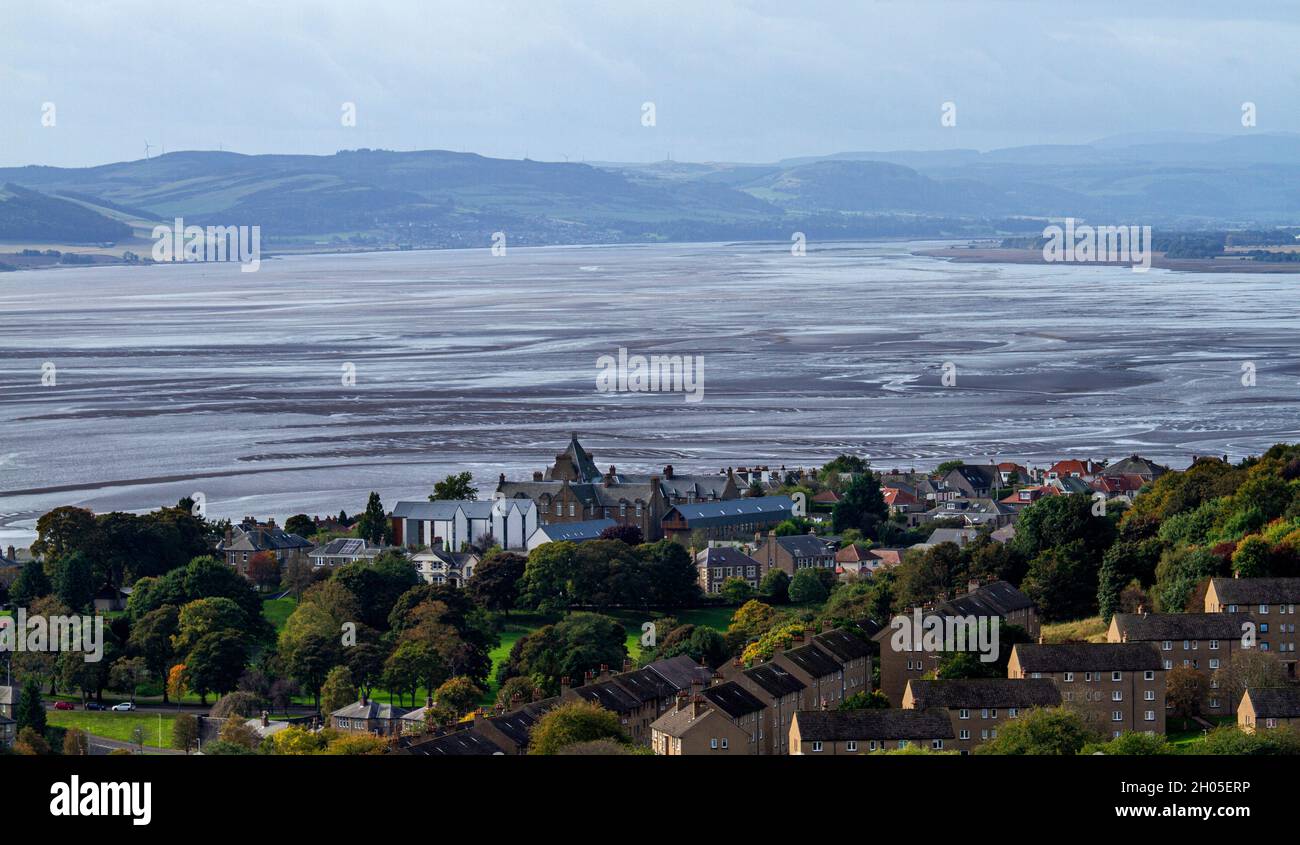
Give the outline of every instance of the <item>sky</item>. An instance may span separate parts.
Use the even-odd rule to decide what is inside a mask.
[[[1218,133],[1300,131],[1300,10],[1288,2],[926,2],[743,2],[739,0],[608,2],[382,0],[170,3],[78,0],[0,0],[0,165],[88,166],[184,149],[321,154],[352,148],[451,149],[498,157],[578,161],[767,161],[850,150],[992,148],[1045,143],[1082,143],[1117,134],[1163,131]],[[1256,127],[1241,127],[1242,103],[1255,103]],[[348,103],[354,104],[355,125],[343,125]],[[943,126],[945,102],[956,121]]]

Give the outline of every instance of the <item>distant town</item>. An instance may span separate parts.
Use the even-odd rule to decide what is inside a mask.
[[[483,488],[468,471],[435,482],[425,499],[384,504],[378,491],[354,513],[212,521],[192,499],[142,515],[59,507],[37,520],[37,540],[0,558],[0,747],[15,754],[779,755],[912,754],[1300,754],[1295,608],[1300,601],[1300,445],[1280,445],[1236,464],[1216,455],[1189,455],[1186,467],[1170,468],[1137,456],[1064,456],[1050,465],[951,461],[929,470],[877,466],[848,453],[817,467],[729,466],[707,473],[626,473],[597,459],[573,432],[548,467]]]

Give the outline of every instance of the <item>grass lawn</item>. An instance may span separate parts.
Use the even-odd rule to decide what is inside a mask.
[[[76,727],[91,734],[125,742],[133,741],[132,732],[137,726],[143,728],[146,745],[170,747],[173,725],[176,715],[163,713],[72,711],[48,710],[47,723],[61,727]],[[161,718],[162,741],[158,741]]]
[[[1071,641],[1106,642],[1107,627],[1099,615],[1073,621],[1041,625],[1041,631],[1045,642],[1050,644]]]
[[[1187,729],[1183,731],[1183,720],[1173,716],[1167,716],[1166,737],[1170,746],[1179,753],[1188,754],[1195,754],[1202,753],[1199,749],[1200,745],[1204,742],[1205,730],[1201,725],[1189,720]],[[1236,717],[1232,716],[1214,717],[1207,719],[1218,726],[1236,725]]]
[[[276,599],[264,599],[262,611],[263,615],[273,626],[277,634],[282,630],[289,616],[296,607],[296,600],[291,597]]]

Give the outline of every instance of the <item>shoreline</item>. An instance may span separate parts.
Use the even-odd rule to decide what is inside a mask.
[[[946,260],[952,263],[1033,265],[1081,267],[1128,267],[1132,265],[1120,262],[1048,262],[1043,256],[1041,250],[994,247],[951,247],[913,251],[912,255]],[[1300,273],[1300,262],[1260,262],[1248,259],[1169,259],[1157,253],[1152,255],[1151,268],[1182,272],[1205,273],[1248,273],[1293,274]]]

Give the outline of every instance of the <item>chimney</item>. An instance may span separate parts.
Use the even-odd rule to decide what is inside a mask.
[[[268,711],[264,710],[261,713],[261,723],[264,728],[269,727],[269,715]]]
[[[598,678],[603,681],[607,679],[610,675],[610,670],[608,664],[601,663],[600,665]]]
[[[666,465],[663,469],[663,475],[666,480],[671,480],[674,476],[674,471],[672,465]]]
[[[15,547],[11,545],[7,547],[6,553],[6,557],[11,560],[15,560],[16,556]]]
[[[567,691],[570,687],[570,679],[567,675],[560,678],[560,684],[562,692]]]
[[[500,484],[504,484],[506,480],[505,473],[500,473],[499,476],[499,482]]]
[[[429,708],[433,706],[433,698],[431,694],[426,694],[425,707]]]
[[[625,658],[623,663],[622,673],[629,673],[633,671],[633,663],[630,658]]]
[[[832,630],[832,623],[828,620],[823,620],[821,627],[823,633],[828,632]]]
[[[233,541],[233,528],[229,524],[226,528],[224,541],[227,548]]]
[[[584,672],[583,686],[591,684],[594,679],[594,674],[590,669]]]
[[[540,482],[544,480],[544,474],[540,471],[534,471],[533,476],[533,482]]]
[[[694,718],[698,718],[706,708],[706,701],[702,695],[696,695],[691,699],[692,717]]]
[[[363,691],[360,698],[360,702],[363,706],[367,704],[368,700],[366,695]]]
[[[1128,633],[1127,631],[1123,631],[1121,635],[1121,641],[1126,643],[1128,640]]]
[[[980,581],[976,578],[969,579],[967,587],[968,593],[973,593],[980,589]]]
[[[1045,644],[1045,639],[1044,635],[1040,632],[1038,639],[1038,644]]]
[[[686,691],[679,691],[676,697],[675,711],[679,712],[685,708],[690,697]]]
[[[523,705],[523,697],[518,691],[511,696],[509,704],[508,711],[514,711]]]

